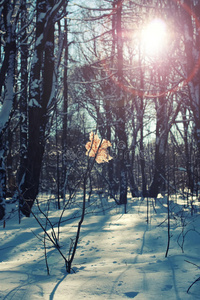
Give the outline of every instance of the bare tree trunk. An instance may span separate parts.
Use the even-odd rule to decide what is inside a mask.
[[[199,154],[198,157],[200,157],[200,73],[199,66],[200,44],[200,34],[198,28],[199,28],[200,12],[200,4],[199,0],[194,6],[194,1],[186,0],[186,5],[191,8],[192,13],[194,13],[195,17],[197,21],[194,22],[193,15],[188,13],[185,9],[182,8],[182,17],[184,20],[184,35],[185,52],[187,60],[186,61],[186,67],[189,92],[189,103],[194,119],[194,134]],[[200,159],[198,159],[197,163],[200,169]]]
[[[1,75],[5,81],[5,95],[3,101],[2,107],[0,113],[0,219],[4,218],[5,212],[6,186],[6,174],[5,161],[6,151],[5,136],[4,138],[5,131],[8,126],[10,116],[13,105],[14,99],[14,94],[13,90],[14,86],[15,62],[16,51],[15,32],[15,28],[13,28],[14,24],[11,21],[11,13],[9,13],[13,10],[13,6],[9,1],[4,3],[3,11],[4,19],[4,30],[6,30],[6,34],[5,37],[6,41],[5,50],[5,55],[3,63],[1,70]],[[0,82],[0,91],[2,86]]]
[[[127,140],[125,128],[125,97],[124,92],[121,87],[123,84],[123,50],[122,27],[122,10],[123,0],[117,0],[117,13],[116,11],[117,17],[117,29],[116,27],[117,33],[117,68],[118,72],[117,73],[118,86],[117,117],[117,134],[119,143],[118,144],[118,156],[120,167],[120,198],[119,200],[120,204],[127,204],[127,175],[126,162],[127,144]]]
[[[136,102],[138,118],[140,131],[140,140],[139,144],[140,156],[140,161],[142,180],[142,194],[145,198],[147,192],[146,189],[146,182],[145,167],[144,148],[144,111],[145,113],[144,98],[143,95],[139,96],[139,102],[140,100],[139,108]],[[139,58],[140,68],[140,87],[143,92],[144,89],[144,73],[142,69],[141,62],[142,58],[141,57]],[[138,54],[140,55],[140,53]]]
[[[48,30],[44,26],[46,21],[44,17],[46,12],[51,6],[46,7],[46,3],[38,0],[37,3],[36,39],[35,48],[30,78],[29,110],[29,129],[28,140],[27,159],[24,166],[20,167],[24,169],[24,173],[21,176],[19,185],[20,191],[23,197],[20,202],[20,209],[25,216],[30,216],[31,209],[33,205],[39,190],[39,181],[45,145],[45,131],[48,120],[48,112],[47,110],[51,95],[53,83],[54,59],[53,55],[54,47],[54,32],[52,23]]]
[[[14,194],[16,187],[16,182],[15,177],[13,171],[13,131],[9,128],[8,127],[6,136],[7,144],[7,155],[6,160],[7,178],[7,189],[6,193],[7,197],[12,197]]]
[[[26,39],[27,34],[26,29],[27,15],[26,0],[23,0],[21,6],[21,28],[23,29],[21,37],[21,84],[22,88],[20,100],[20,137],[20,170],[21,174],[17,174],[19,179],[25,171],[24,166],[25,168],[25,162],[27,158],[27,146],[28,124],[28,110],[27,112],[28,95],[27,91],[28,85],[28,72],[27,67],[28,53],[27,44],[24,42]]]
[[[150,186],[149,191],[148,193],[150,197],[152,197],[156,198],[159,192],[161,192],[166,189],[165,188],[165,156],[167,143],[169,128],[169,120],[167,116],[166,107],[166,100],[164,96],[161,96],[158,100],[157,114],[156,135],[155,155],[154,162],[154,173],[153,180]]]
[[[112,113],[112,109],[114,109],[111,104],[112,104],[110,100],[106,100],[105,108],[106,114],[106,135],[108,140],[110,141],[112,140],[111,135],[111,123],[113,119]],[[117,191],[116,183],[114,179],[115,174],[114,173],[114,167],[113,160],[111,160],[108,164],[108,177],[109,183],[110,197],[115,196],[115,195]],[[113,14],[112,19],[112,43],[111,56],[110,67],[113,68],[114,66],[114,61],[116,46],[116,16],[117,15]],[[106,91],[111,95],[113,95],[114,91],[114,83],[109,81],[107,85]],[[116,1],[113,1],[112,5],[113,11],[114,11],[116,7]]]
[[[64,54],[64,93],[63,112],[63,119],[62,138],[62,191],[63,201],[65,204],[65,197],[67,185],[67,177],[66,179],[67,173],[67,154],[68,134],[68,23],[66,18],[65,21],[65,27],[64,46],[65,51]]]
[[[59,143],[58,128],[58,111],[57,102],[55,106],[56,114],[55,113],[56,121],[56,128],[55,133],[56,137],[55,135],[56,145],[56,168],[57,180],[56,185],[57,183],[57,206],[59,210],[61,208],[60,203],[60,165],[59,167],[60,163],[59,147]]]
[[[186,108],[184,108],[182,112],[183,124],[183,125],[184,130],[183,135],[185,151],[186,164],[187,180],[187,186],[191,191],[192,194],[194,190],[194,180],[191,167],[191,159],[189,146],[188,139],[188,124],[186,114]]]
[[[5,147],[4,142],[2,136],[0,138],[0,220],[3,219],[3,218],[5,214],[5,208],[6,190],[6,178],[5,161]]]

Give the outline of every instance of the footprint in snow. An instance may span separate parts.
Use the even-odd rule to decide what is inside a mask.
[[[163,291],[167,291],[172,289],[172,285],[167,285],[161,290]]]

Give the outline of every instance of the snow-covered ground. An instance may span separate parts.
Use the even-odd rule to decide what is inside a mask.
[[[167,258],[165,258],[167,243],[167,212],[165,200],[161,198],[155,202],[149,198],[148,215],[148,224],[147,220],[147,200],[138,199],[133,201],[130,197],[126,215],[122,212],[125,208],[114,205],[112,200],[101,199],[97,197],[94,203],[88,209],[81,231],[80,239],[73,265],[74,272],[67,274],[65,268],[64,261],[55,248],[47,242],[47,253],[50,276],[47,275],[44,253],[44,234],[32,215],[30,218],[22,218],[21,223],[17,221],[18,216],[17,212],[11,216],[4,229],[1,221],[0,226],[0,299],[9,300],[34,300],[38,299],[61,300],[80,300],[84,299],[99,300],[105,299],[112,300],[124,299],[147,300],[184,300],[200,299],[200,281],[194,284],[187,294],[187,290],[191,283],[200,276],[200,250],[200,218],[198,214],[191,216],[190,212],[182,209],[184,201],[177,204],[171,203],[171,207],[176,214],[171,215],[171,236],[170,247]],[[79,219],[74,217],[79,210],[80,201],[66,210],[61,224],[60,243],[62,252],[67,256],[70,245],[70,238],[74,237]],[[55,225],[61,212],[51,209],[48,216]],[[44,218],[35,207],[35,212],[45,227]],[[181,246],[184,238],[183,252],[177,241]]]

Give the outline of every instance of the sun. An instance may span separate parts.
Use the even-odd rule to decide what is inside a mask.
[[[157,55],[163,52],[163,51],[166,47],[167,43],[167,27],[166,23],[161,19],[157,18],[155,19],[154,19],[143,28],[141,35],[141,45],[142,49],[145,53],[145,55],[150,56]]]

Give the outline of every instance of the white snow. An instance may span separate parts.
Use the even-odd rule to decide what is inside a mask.
[[[186,172],[186,169],[182,167],[177,168],[179,169],[177,170],[182,171]]]
[[[37,19],[38,22],[43,22],[43,20],[46,16],[46,13],[43,13],[41,11],[38,17],[38,21]]]
[[[11,111],[13,102],[12,98],[7,98],[9,99],[5,99],[1,108],[0,109],[0,130],[2,130],[8,120],[9,120],[9,116]]]
[[[13,88],[14,82],[14,78],[13,73],[14,75],[14,65],[15,55],[13,52],[11,55],[10,53],[9,59],[8,70],[6,79],[5,84],[6,89],[5,94],[5,98],[2,105],[0,107],[0,131],[2,130],[8,121],[12,109],[14,98],[14,93]]]
[[[99,198],[96,193],[93,197],[93,203],[88,204],[87,213],[81,231],[80,239],[74,261],[73,266],[75,273],[67,274],[65,270],[64,262],[56,250],[47,242],[47,252],[50,271],[50,276],[47,275],[44,257],[43,236],[42,231],[33,217],[23,218],[20,225],[17,221],[17,211],[7,220],[5,229],[1,221],[0,248],[0,299],[13,300],[23,299],[76,300],[88,299],[95,300],[111,299],[116,300],[121,299],[152,300],[179,300],[200,299],[200,281],[193,285],[188,294],[186,292],[191,283],[200,276],[200,271],[194,264],[199,265],[200,236],[195,230],[186,231],[193,228],[200,229],[200,220],[199,215],[190,216],[189,211],[183,210],[184,200],[178,204],[174,202],[178,200],[171,201],[171,207],[176,213],[176,219],[171,219],[171,240],[169,252],[169,256],[165,258],[167,242],[167,222],[165,222],[167,215],[165,198],[157,200],[156,204],[149,199],[149,221],[147,225],[147,201],[139,199],[134,200],[129,197],[129,203],[127,209],[128,213],[124,215],[122,206],[115,206],[113,201],[103,196]],[[64,219],[69,221],[62,223],[60,239],[61,249],[67,257],[71,237],[74,237],[79,219],[70,218],[79,210],[81,198],[76,197],[79,201],[65,213]],[[56,223],[61,212],[56,211],[52,206],[49,215],[51,222]],[[184,212],[187,216],[182,236],[181,218],[177,214],[181,211],[182,218]],[[181,243],[184,235],[184,254],[178,245],[177,240]],[[34,211],[44,224],[44,218],[34,207]],[[40,200],[45,200],[41,195]]]
[[[44,33],[40,34],[39,38],[38,36],[35,44],[37,48],[42,42],[44,38],[44,34],[42,34]]]

